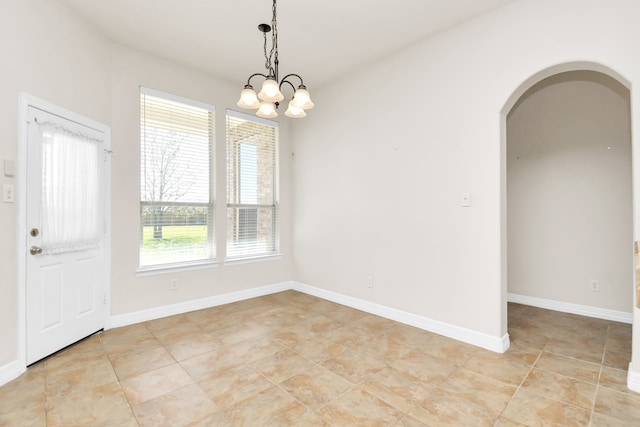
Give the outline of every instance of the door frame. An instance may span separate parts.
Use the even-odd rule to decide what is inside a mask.
[[[104,296],[105,300],[104,313],[104,330],[110,329],[111,297],[111,155],[111,131],[110,127],[84,116],[25,93],[20,93],[18,162],[16,178],[17,190],[16,194],[17,208],[17,231],[18,291],[18,328],[17,332],[18,344],[18,360],[22,371],[26,370],[26,314],[26,296],[27,236],[28,230],[26,218],[27,168],[28,162],[27,150],[28,146],[28,129],[27,116],[29,107],[34,107],[77,123],[103,132],[105,137],[104,146],[106,151],[105,180],[105,204],[104,202],[106,231],[104,238]]]

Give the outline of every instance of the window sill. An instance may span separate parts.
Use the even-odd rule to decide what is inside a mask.
[[[136,270],[136,276],[140,277],[172,273],[212,268],[219,267],[219,261],[205,261],[203,262],[196,262],[188,264],[158,265],[160,266],[141,267]]]
[[[259,256],[248,257],[238,258],[232,258],[224,260],[224,265],[236,265],[250,263],[268,261],[277,260],[282,259],[282,254],[278,253],[274,254]]]

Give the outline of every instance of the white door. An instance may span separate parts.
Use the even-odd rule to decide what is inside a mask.
[[[106,156],[105,133],[30,106],[27,113],[27,126],[26,237],[26,360],[29,365],[71,344],[104,328],[105,314],[106,264],[105,260]]]

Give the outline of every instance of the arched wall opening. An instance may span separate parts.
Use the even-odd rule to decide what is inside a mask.
[[[600,64],[583,62],[563,64],[540,71],[521,84],[505,104],[501,114],[501,235],[503,330],[508,330],[507,300],[559,310],[631,323],[633,302],[633,224],[630,83],[616,72]]]

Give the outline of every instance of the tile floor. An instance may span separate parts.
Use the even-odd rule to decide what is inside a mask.
[[[509,304],[509,329],[512,345],[504,355],[495,353],[299,293],[291,291],[121,328],[98,334],[35,365],[19,378],[0,388],[0,425],[17,426],[379,426],[623,426],[640,425],[640,395],[626,390],[626,371],[630,358],[631,326],[513,304]]]

